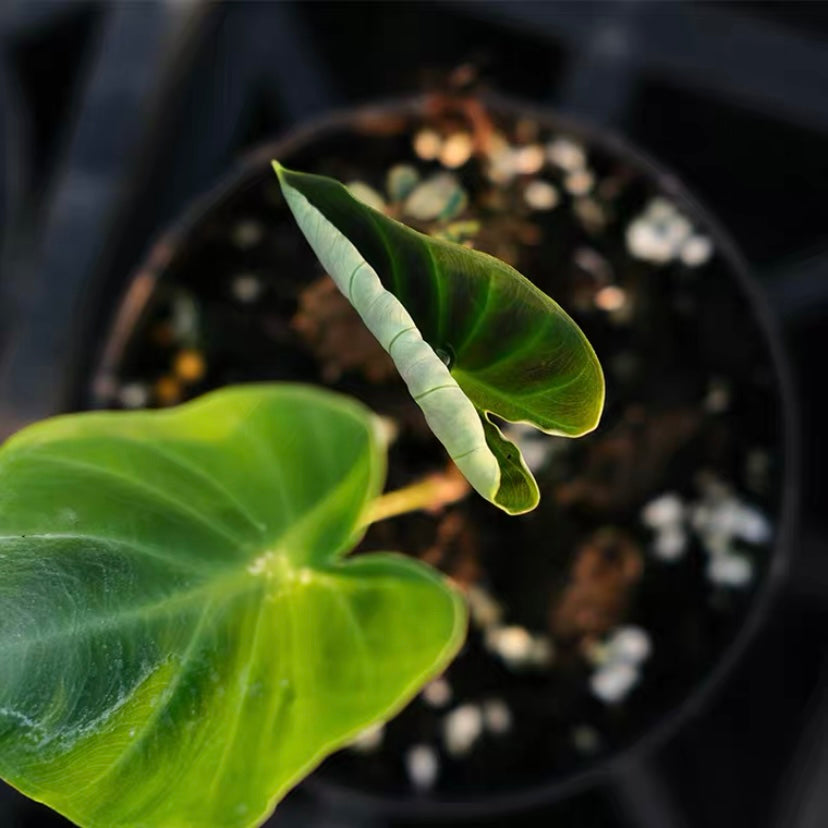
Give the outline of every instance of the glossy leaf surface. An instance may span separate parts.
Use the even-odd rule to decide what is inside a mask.
[[[443,669],[462,641],[466,614],[458,595],[433,570],[402,556],[380,553],[342,559],[361,535],[360,516],[384,483],[385,449],[371,413],[344,397],[303,386],[264,386],[228,388],[176,409],[157,412],[83,414],[57,418],[25,429],[0,448],[0,774],[23,792],[54,807],[81,825],[108,828],[120,826],[226,828],[258,824],[291,785],[367,725],[393,714],[428,678]]]
[[[355,200],[347,189],[333,179],[289,171],[274,162],[284,195],[298,223],[321,262],[392,359],[437,437],[477,491],[507,512],[520,514],[537,506],[538,488],[518,449],[489,418],[490,413],[509,421],[527,423],[549,434],[576,437],[595,429],[604,404],[604,379],[596,355],[580,329],[556,303],[510,266],[484,253],[419,233]]]

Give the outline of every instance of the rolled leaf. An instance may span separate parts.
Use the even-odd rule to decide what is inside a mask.
[[[0,776],[84,826],[116,828],[120,826],[230,828],[259,824],[285,792],[329,753],[369,725],[394,714],[425,681],[444,668],[463,638],[466,614],[459,596],[432,570],[403,556],[381,553],[343,559],[361,535],[362,514],[383,484],[385,449],[373,416],[361,406],[335,394],[298,386],[248,386],[216,392],[179,408],[160,412],[81,414],[49,420],[24,430],[0,448]]]
[[[597,357],[583,333],[562,308],[514,269],[490,255],[421,234],[355,200],[343,185],[329,178],[290,171],[274,162],[286,201],[319,260],[394,362],[431,428],[473,487],[485,498],[512,514],[533,510],[539,499],[537,485],[519,450],[490,419],[490,413],[506,421],[527,423],[549,434],[578,437],[596,428],[604,403],[604,379]]]

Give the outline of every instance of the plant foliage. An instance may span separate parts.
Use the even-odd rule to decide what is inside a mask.
[[[471,484],[484,497],[511,514],[533,510],[539,499],[537,485],[517,446],[505,437],[490,416],[529,424],[549,434],[577,437],[597,427],[604,401],[604,379],[597,357],[583,333],[563,309],[513,268],[486,254],[419,233],[356,200],[343,185],[329,178],[289,171],[274,161],[284,195],[302,231],[328,273],[390,355],[432,429]]]
[[[0,774],[18,789],[87,827],[228,828],[258,824],[297,779],[365,727],[391,715],[452,658],[465,632],[465,610],[457,593],[433,570],[402,556],[382,553],[345,557],[361,536],[364,510],[383,486],[385,451],[373,415],[358,404],[331,393],[300,386],[261,386],[227,388],[175,409],[160,412],[80,414],[48,420],[23,430],[0,449]]]

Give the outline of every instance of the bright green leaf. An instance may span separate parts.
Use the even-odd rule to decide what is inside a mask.
[[[0,774],[16,787],[87,827],[228,828],[257,824],[293,784],[329,753],[367,726],[395,713],[425,681],[444,668],[460,644],[466,624],[462,601],[440,576],[410,559],[383,552],[342,560],[361,535],[361,516],[384,482],[384,448],[372,414],[359,405],[334,394],[299,386],[248,386],[221,391],[167,412],[73,414],[31,426],[0,448]]]
[[[549,434],[577,437],[597,427],[604,401],[604,379],[597,357],[581,330],[557,304],[514,269],[489,255],[419,233],[357,202],[342,185],[332,179],[289,171],[274,162],[284,195],[300,227],[320,261],[393,361],[437,437],[472,485],[483,496],[509,513],[527,512],[538,504],[538,488],[518,449],[489,419],[489,413],[508,421],[527,423]]]

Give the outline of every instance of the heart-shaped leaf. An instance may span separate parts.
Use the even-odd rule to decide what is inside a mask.
[[[396,365],[431,428],[475,490],[512,515],[534,509],[539,499],[537,486],[518,449],[489,418],[490,413],[508,421],[527,423],[547,433],[576,438],[596,428],[604,403],[604,379],[597,357],[583,333],[563,309],[514,269],[492,256],[443,240],[423,235],[355,200],[343,185],[329,178],[290,171],[273,162],[288,204],[319,260]]]
[[[248,386],[220,391],[176,409],[160,412],[80,414],[49,420],[20,432],[0,449],[0,776],[84,826],[167,828],[186,826],[227,828],[257,824],[296,781],[364,727],[391,715],[450,660],[463,638],[466,614],[458,594],[428,567],[386,552],[341,560],[359,538],[363,511],[380,490],[384,476],[384,448],[372,414],[359,405],[334,394],[300,386]]]

